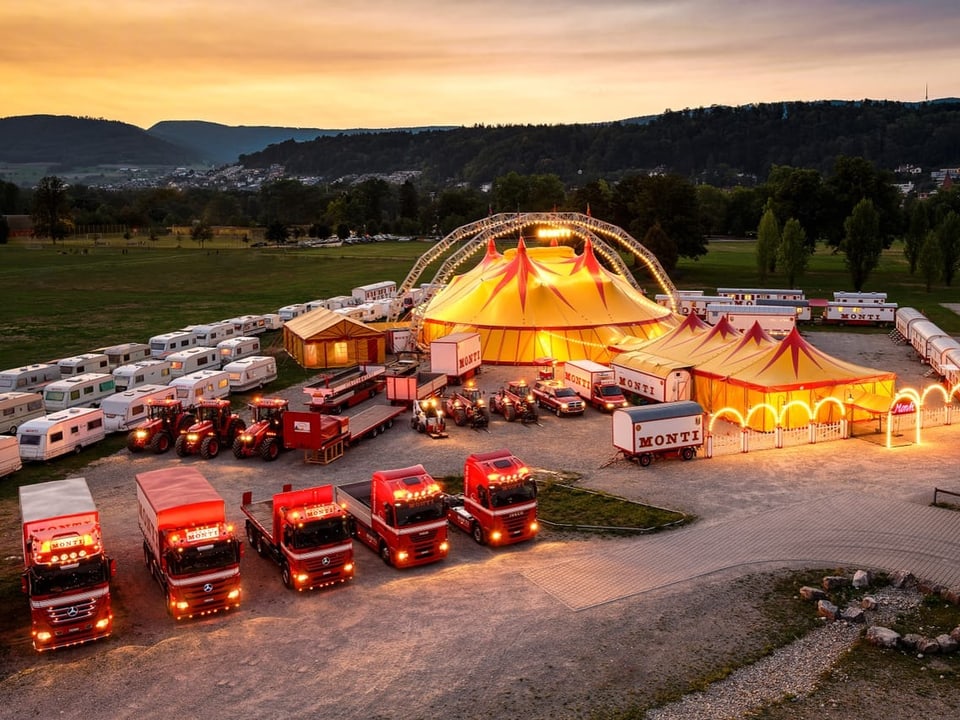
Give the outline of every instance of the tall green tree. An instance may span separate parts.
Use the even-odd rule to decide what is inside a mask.
[[[201,248],[203,248],[205,243],[213,238],[213,230],[211,226],[201,221],[197,221],[192,225],[190,234],[192,240],[199,243]]]
[[[928,293],[931,291],[933,284],[940,277],[942,266],[940,254],[939,240],[936,232],[930,229],[926,235],[920,248],[918,255],[918,268],[925,284],[925,288]]]
[[[55,242],[65,238],[69,228],[70,220],[70,206],[67,186],[62,179],[56,176],[46,176],[40,180],[34,192],[32,219],[34,224],[34,234],[39,237],[49,237]]]
[[[279,246],[285,243],[289,236],[289,231],[286,225],[277,221],[273,221],[267,228],[265,232],[265,239],[270,242],[272,242]]]
[[[922,201],[918,201],[913,204],[910,214],[910,221],[904,237],[904,255],[909,267],[909,271],[911,275],[915,273],[919,259],[922,246],[927,238],[929,227],[926,205]]]
[[[829,245],[836,247],[845,235],[845,220],[862,199],[870,199],[880,221],[878,231],[883,249],[890,247],[894,239],[902,234],[903,228],[901,205],[902,198],[894,183],[893,175],[889,171],[881,170],[868,160],[862,157],[839,156],[835,161],[832,174],[826,181],[826,198],[829,202],[829,218],[824,229],[824,234]]]
[[[804,228],[796,218],[790,218],[784,227],[780,243],[777,250],[779,269],[785,274],[788,288],[794,288],[796,279],[802,276],[806,270],[810,256],[810,252]]]
[[[686,179],[676,175],[635,175],[624,177],[615,187],[611,205],[614,223],[628,232],[635,238],[643,238],[652,226],[658,223],[669,238],[675,243],[679,257],[695,259],[707,253],[707,243],[701,229],[699,207],[694,185]]]
[[[776,268],[776,254],[781,241],[781,234],[779,224],[775,213],[769,201],[761,219],[757,231],[757,239],[755,248],[758,276],[761,281],[766,281],[768,274]]]
[[[647,232],[644,236],[642,241],[642,245],[656,256],[662,268],[668,273],[672,272],[676,267],[678,260],[678,254],[676,245],[663,230],[659,223],[655,223]]]
[[[821,236],[825,220],[826,194],[823,178],[817,170],[805,168],[796,168],[788,166],[773,166],[764,187],[768,193],[769,200],[779,222],[784,225],[789,218],[796,218],[804,230],[812,253],[815,249],[817,238]]]
[[[941,265],[941,276],[948,287],[952,285],[952,281],[960,267],[960,215],[950,209],[937,228],[937,234]]]
[[[879,232],[879,215],[871,200],[865,198],[856,204],[844,223],[845,234],[839,249],[845,254],[845,263],[850,273],[854,290],[860,292],[873,269],[878,265],[884,245]]]

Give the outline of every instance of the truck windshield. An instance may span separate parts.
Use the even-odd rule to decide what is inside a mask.
[[[36,566],[31,569],[30,584],[32,595],[39,596],[69,592],[100,585],[108,581],[108,567],[101,556],[95,556],[63,567]]]
[[[607,384],[599,385],[599,395],[606,397],[618,397],[622,395],[622,391],[619,385]]]
[[[439,498],[420,501],[408,504],[396,505],[397,527],[403,527],[413,525],[424,522],[441,519],[445,517],[445,512],[442,500]]]
[[[574,397],[578,395],[572,388],[568,387],[562,387],[556,389],[555,394],[558,397]]]
[[[342,518],[334,518],[308,522],[295,530],[292,540],[292,548],[297,549],[306,549],[341,542],[348,538],[347,530]]]
[[[175,550],[171,549],[167,553],[167,562],[170,573],[175,576],[220,569],[235,564],[239,562],[238,547],[237,543],[231,539],[217,542]]]
[[[491,491],[491,499],[493,507],[502,507],[529,501],[535,499],[537,494],[535,481],[528,479],[521,484],[505,487],[501,487]]]

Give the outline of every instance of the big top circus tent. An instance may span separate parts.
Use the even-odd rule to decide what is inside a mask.
[[[432,340],[456,332],[475,331],[481,335],[482,362],[494,364],[533,364],[538,358],[551,357],[558,361],[583,358],[607,363],[615,352],[612,347],[628,338],[654,339],[676,326],[679,319],[672,310],[646,298],[618,253],[609,244],[610,239],[640,259],[665,291],[675,296],[675,290],[654,256],[621,230],[585,215],[570,213],[529,213],[495,216],[463,228],[440,243],[434,257],[460,243],[464,243],[438,271],[434,284],[440,288],[425,306],[415,309],[414,318],[419,345],[426,347]],[[474,268],[455,276],[452,270],[482,247],[486,252]],[[578,254],[573,247],[556,243],[557,237],[583,239],[583,252]],[[516,240],[516,247],[497,251],[496,239]],[[545,246],[532,246],[545,235],[552,237]],[[417,264],[425,266],[435,258],[425,257]],[[522,233],[530,232],[530,245]],[[405,286],[413,285],[409,275]]]

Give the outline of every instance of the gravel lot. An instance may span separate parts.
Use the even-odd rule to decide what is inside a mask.
[[[177,463],[197,465],[226,499],[229,514],[240,525],[239,501],[244,489],[263,499],[288,481],[296,486],[365,480],[373,469],[422,463],[435,477],[461,473],[464,456],[473,451],[507,446],[533,467],[580,474],[585,486],[697,515],[702,523],[722,522],[842,489],[858,489],[927,504],[933,485],[956,486],[955,451],[927,446],[887,451],[864,441],[855,454],[838,452],[836,443],[697,460],[656,462],[648,469],[614,459],[608,416],[589,411],[583,418],[543,417],[539,425],[508,424],[495,416],[488,433],[451,426],[448,440],[432,440],[409,429],[406,414],[389,432],[351,448],[343,458],[327,466],[304,464],[302,455],[291,451],[269,465],[254,457],[240,462],[227,453],[212,461],[118,454],[90,465],[84,473],[102,513],[105,541],[119,568],[114,587],[116,634],[102,643],[41,656],[30,648],[25,607],[10,609],[24,616],[22,636],[4,639],[0,660],[0,717],[125,718],[182,717],[490,718],[578,718],[598,709],[646,705],[705,669],[729,664],[764,647],[772,629],[758,608],[760,594],[771,583],[768,575],[729,571],[578,612],[570,611],[524,578],[523,568],[556,561],[614,539],[570,537],[547,533],[532,544],[492,551],[451,529],[452,551],[444,563],[400,572],[387,567],[366,547],[357,545],[357,579],[346,587],[299,595],[283,589],[277,568],[248,550],[242,565],[245,601],[236,613],[177,625],[165,612],[160,591],[142,565],[133,474]],[[902,385],[926,386],[922,367],[908,346],[897,346],[884,334],[808,333],[807,338],[828,353],[859,364],[897,372]],[[20,563],[14,503],[2,505],[4,561],[14,567]],[[489,392],[528,369],[487,367],[479,382]],[[299,404],[303,393],[293,388],[283,393]],[[912,473],[891,472],[909,463]]]

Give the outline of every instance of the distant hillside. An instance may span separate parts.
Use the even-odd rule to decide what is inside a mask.
[[[56,165],[61,170],[102,165],[128,164],[133,165],[186,165],[198,162],[198,157],[185,148],[149,134],[141,128],[121,122],[68,116],[32,115],[0,118],[0,161],[10,163],[43,163]]]

